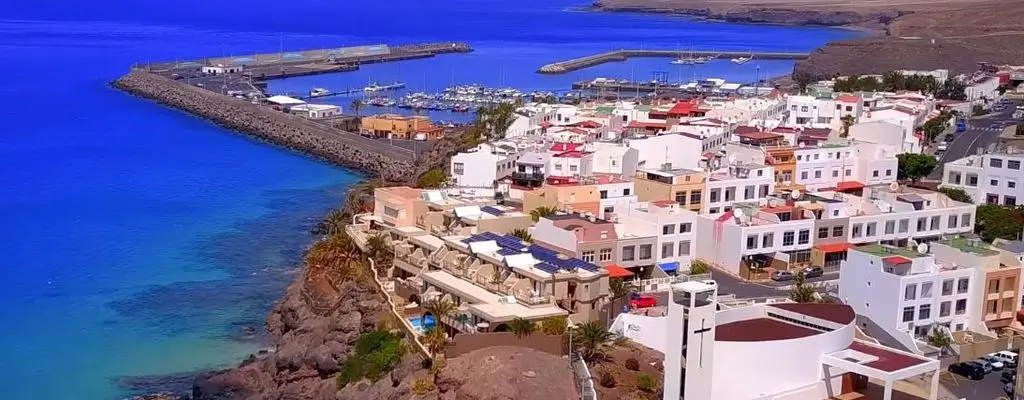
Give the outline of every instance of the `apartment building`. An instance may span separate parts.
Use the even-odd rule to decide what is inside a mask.
[[[374,204],[373,215],[379,221],[388,226],[398,227],[414,225],[416,220],[414,211],[417,203],[421,200],[422,189],[417,189],[404,186],[397,187],[384,187],[374,189]]]
[[[593,153],[573,149],[568,151],[554,153],[549,157],[547,171],[549,176],[554,177],[573,178],[577,179],[592,175],[593,157]],[[564,144],[560,143],[555,145],[557,147]],[[578,147],[582,148],[582,144]]]
[[[970,204],[958,202],[941,193],[900,186],[896,187],[883,185],[863,187],[860,195],[836,192],[821,192],[816,194],[821,197],[843,202],[846,210],[833,209],[834,216],[849,216],[848,242],[856,244],[877,242],[903,247],[917,243],[924,243],[938,240],[943,236],[973,232],[976,207]]]
[[[549,177],[543,186],[522,192],[523,209],[526,213],[541,207],[547,207],[570,212],[577,212],[588,213],[603,219],[612,219],[617,209],[624,208],[638,201],[632,181],[623,179],[612,175],[594,175],[589,177],[579,178],[567,178]]]
[[[360,131],[374,136],[398,139],[416,139],[420,140],[437,139],[443,137],[444,132],[444,128],[434,125],[429,118],[420,116],[409,117],[393,114],[385,114],[381,115],[369,116],[361,118],[361,122]]]
[[[701,209],[702,213],[716,214],[727,212],[733,208],[734,203],[743,202],[756,202],[765,199],[775,191],[775,180],[773,167],[760,164],[746,163],[737,163],[707,174],[704,191],[708,196]]]
[[[435,298],[442,298],[455,302],[459,315],[440,319],[451,330],[465,333],[507,331],[509,322],[516,318],[537,322],[552,316],[567,316],[575,323],[599,319],[602,305],[608,297],[608,272],[592,263],[569,257],[554,250],[524,242],[512,236],[483,233],[475,235],[438,237],[412,228],[397,233],[395,241],[394,275],[396,279],[396,291],[412,303],[419,303]]]
[[[837,110],[835,101],[830,94],[826,96],[793,95],[786,97],[786,106],[789,112],[786,124],[791,126],[812,127],[831,127],[836,117]]]
[[[855,182],[867,185],[887,184],[896,181],[898,164],[897,153],[900,147],[864,142],[855,142],[839,139],[819,143],[815,146],[799,146],[794,151],[796,160],[795,183],[809,190],[818,190],[826,188],[836,188],[840,182]]]
[[[596,142],[589,145],[593,152],[591,171],[596,174],[608,174],[623,177],[631,177],[635,175],[639,162],[639,152],[637,149],[628,147],[618,143]]]
[[[961,159],[946,163],[943,170],[942,187],[956,188],[964,190],[976,204],[999,204],[1013,206],[1018,205],[1018,199],[1024,199],[1024,172],[1021,167],[1024,158],[1024,154],[1013,148],[1007,148],[990,153],[979,155],[972,155]]]
[[[648,202],[671,200],[691,211],[702,211],[704,204],[704,193],[707,179],[707,175],[703,170],[689,169],[673,169],[669,168],[658,169],[638,169],[633,182],[636,190],[636,194],[639,201]]]
[[[548,175],[547,169],[551,155],[545,152],[527,151],[522,153],[515,162],[514,169],[510,177],[513,183],[520,186],[529,187],[536,187],[542,185]]]
[[[766,268],[787,269],[808,264],[813,243],[811,234],[816,222],[809,212],[795,203],[773,198],[750,202],[731,202],[731,209],[719,215],[702,214],[697,218],[696,235],[700,242],[696,249],[696,257],[708,261],[729,272],[748,279],[765,278],[764,272]]]
[[[621,225],[620,229],[628,234],[644,237],[656,237],[655,250],[655,261],[661,270],[670,274],[680,270],[688,270],[698,243],[696,232],[698,214],[683,207],[671,200],[664,200],[650,203],[643,202],[634,204],[616,213],[616,222]],[[637,256],[636,250],[630,247],[622,249],[621,258],[625,261],[635,261]]]
[[[534,227],[532,234],[534,243],[574,257],[603,266],[615,265],[628,268],[636,266],[654,265],[656,259],[655,246],[658,239],[654,236],[645,236],[635,232],[628,232],[610,221],[599,219],[592,215],[576,213],[562,213],[555,215],[541,218]],[[664,277],[664,273],[652,277]]]
[[[660,169],[666,164],[670,164],[672,168],[698,168],[702,155],[703,142],[700,138],[679,134],[664,134],[656,136],[627,140],[627,146],[636,149],[639,153],[638,168],[643,169]]]
[[[496,204],[493,196],[475,197],[458,196],[452,197],[442,190],[425,190],[406,187],[387,187],[374,189],[375,206],[373,218],[385,227],[392,228],[416,227],[430,233],[450,235],[459,234],[467,235],[482,232],[508,233],[518,229],[528,229],[532,224],[532,219],[528,214],[513,208]]]
[[[991,246],[972,234],[964,237],[954,237],[949,239],[931,243],[929,247],[931,252],[936,258],[957,266],[971,267],[975,272],[974,278],[979,290],[979,315],[986,328],[993,330],[1007,327],[1015,320],[1017,312],[1021,310],[1021,266],[1019,262],[1019,253],[1007,251],[1000,246]]]
[[[450,162],[450,175],[453,186],[464,188],[472,188],[491,189],[492,195],[495,182],[513,173],[518,157],[517,149],[512,145],[485,143],[467,151],[459,153],[453,156]]]

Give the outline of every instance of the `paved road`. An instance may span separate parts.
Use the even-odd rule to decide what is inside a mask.
[[[954,140],[949,144],[948,148],[939,160],[939,166],[927,178],[931,180],[941,180],[942,174],[942,166],[947,162],[953,161],[974,154],[977,148],[985,148],[989,145],[996,142],[1003,129],[1018,122],[1012,116],[1014,110],[1012,106],[1005,110],[976,118],[968,121],[968,127],[967,131],[955,135]]]
[[[986,375],[982,380],[974,381],[968,379],[961,376],[949,373],[944,373],[940,378],[942,386],[960,398],[972,400],[994,400],[1007,397],[1003,389],[1004,384],[1000,381],[1001,371],[994,371]]]

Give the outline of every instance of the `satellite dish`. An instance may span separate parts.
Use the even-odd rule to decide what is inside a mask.
[[[731,211],[733,211],[733,215],[738,218],[741,218],[745,216],[745,212],[744,209],[740,208],[736,208]]]
[[[916,249],[918,253],[926,254],[927,253],[929,248],[927,244],[925,243],[921,243],[917,245]]]
[[[805,148],[806,144],[806,142],[801,142],[799,143],[798,144],[798,148],[802,149]]]
[[[728,156],[728,160],[730,164],[735,163],[737,160],[737,158],[735,154],[731,154]]]
[[[890,183],[889,187],[891,191],[896,191],[898,190],[900,186],[899,183],[894,181],[895,182]]]
[[[790,197],[794,200],[799,200],[802,195],[802,194],[799,189],[795,189],[790,193]]]

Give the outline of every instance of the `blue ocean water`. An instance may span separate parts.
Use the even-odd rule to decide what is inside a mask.
[[[535,75],[538,66],[561,59],[620,47],[809,50],[828,41],[854,35],[844,30],[722,24],[646,15],[575,12],[576,0],[349,1],[296,3],[262,0],[241,3],[219,0],[196,3],[113,0],[72,1],[44,0],[7,4],[0,11],[0,92],[7,101],[0,115],[0,264],[5,276],[0,281],[0,381],[4,399],[90,400],[119,398],[132,391],[120,383],[123,376],[174,374],[232,365],[261,346],[259,338],[246,336],[245,326],[261,327],[267,310],[291,280],[311,223],[342,199],[345,188],[360,177],[282,150],[253,142],[205,122],[110,89],[106,84],[136,62],[273,51],[283,43],[288,49],[463,39],[478,49],[474,53],[366,67],[357,72],[274,82],[271,90],[306,91],[313,87],[339,88],[395,79],[433,91],[452,83],[502,84],[527,89],[563,89],[574,79],[648,77],[656,70],[676,75],[737,79],[783,74],[792,67],[788,62],[753,62],[743,67],[719,62],[684,71],[658,58],[605,65],[563,76]]]

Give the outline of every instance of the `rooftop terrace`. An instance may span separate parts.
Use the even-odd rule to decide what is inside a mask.
[[[981,256],[991,256],[998,255],[1000,252],[988,248],[984,243],[979,240],[963,237],[958,237],[942,241],[940,243],[950,246],[962,252],[975,254]]]
[[[854,249],[859,251],[880,257],[900,256],[912,259],[926,256],[926,254],[919,253],[915,250],[898,247],[875,244],[868,244],[870,245],[865,245],[854,247]]]

